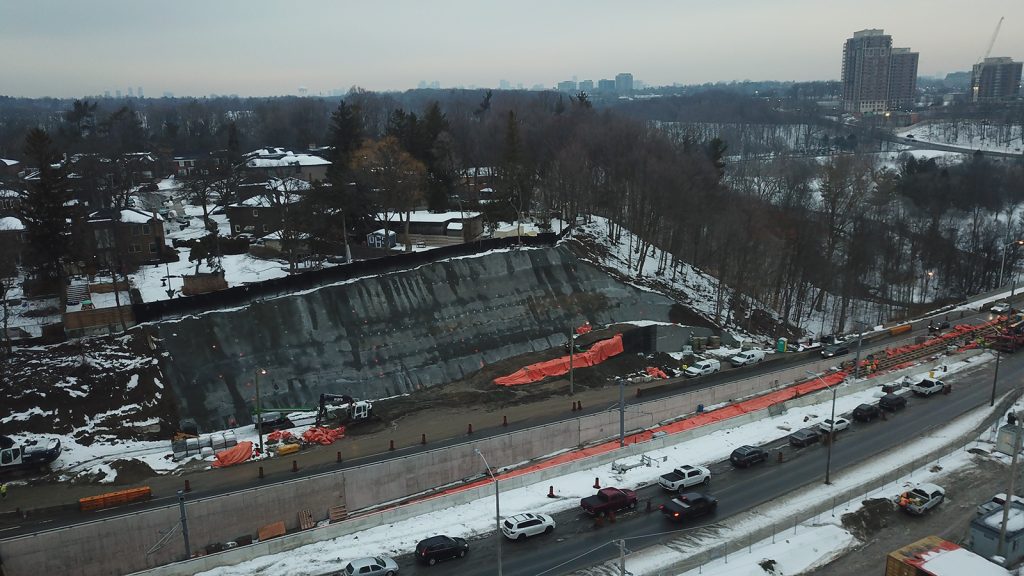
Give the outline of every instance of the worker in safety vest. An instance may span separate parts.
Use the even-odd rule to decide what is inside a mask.
[[[0,499],[6,499],[8,486],[7,488],[7,483],[3,483],[1,484],[0,485]]]

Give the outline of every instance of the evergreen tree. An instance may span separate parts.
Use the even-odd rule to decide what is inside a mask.
[[[38,177],[30,180],[21,200],[20,216],[26,229],[27,247],[25,262],[33,278],[47,284],[53,284],[60,280],[63,272],[62,261],[69,250],[70,227],[68,223],[65,204],[70,198],[66,185],[66,177],[60,156],[46,131],[36,128],[29,132],[26,138],[24,152],[29,161],[39,168]]]

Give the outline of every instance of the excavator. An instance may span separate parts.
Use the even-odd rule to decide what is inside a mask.
[[[370,419],[372,415],[373,405],[368,401],[356,400],[349,395],[320,394],[318,411],[315,425],[318,427],[331,420],[337,420],[340,424],[345,425]]]

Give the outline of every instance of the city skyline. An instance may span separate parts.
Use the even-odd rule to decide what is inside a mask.
[[[655,1],[638,8],[601,0],[567,5],[528,1],[498,8],[459,0],[437,5],[400,0],[384,6],[313,1],[295,7],[272,3],[228,1],[209,4],[183,0],[172,10],[121,0],[85,4],[53,0],[42,5],[16,3],[0,8],[0,49],[8,55],[0,95],[35,97],[78,97],[144,85],[146,94],[270,96],[288,94],[330,94],[356,86],[375,91],[415,89],[423,80],[444,87],[498,87],[503,79],[514,87],[552,86],[574,77],[595,82],[628,72],[648,86],[753,80],[839,80],[842,44],[854,31],[877,27],[920,54],[919,76],[940,76],[952,71],[969,71],[985,51],[1000,16],[1006,17],[991,55],[1024,59],[1024,3],[997,0],[887,3],[880,0],[829,3],[826,7],[810,0],[785,0],[773,3],[737,0],[715,4]]]

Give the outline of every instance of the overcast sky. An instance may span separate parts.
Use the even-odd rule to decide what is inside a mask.
[[[920,76],[969,69],[984,53],[1000,16],[1007,17],[991,55],[1024,60],[1024,0],[705,0],[701,1],[543,0],[419,0],[347,1],[179,0],[160,2],[132,0],[4,0],[0,5],[0,95],[77,97],[141,86],[149,98],[171,92],[177,96],[219,94],[260,95],[296,94],[301,85],[314,95],[357,85],[370,90],[401,90],[416,87],[420,81],[438,81],[442,87],[465,86],[496,87],[502,78],[515,84],[552,86],[559,80],[611,78],[625,71],[650,85],[741,80],[800,80],[839,79],[843,39],[864,28],[883,28],[897,47],[909,46],[920,53]]]

